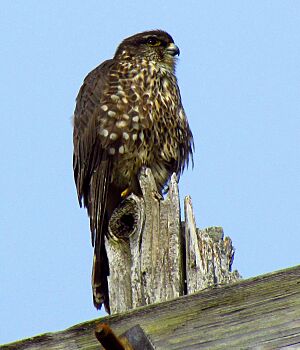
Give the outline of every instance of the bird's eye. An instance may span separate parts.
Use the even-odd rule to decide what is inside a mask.
[[[157,46],[161,45],[161,41],[154,37],[151,37],[147,39],[147,44],[151,46]]]

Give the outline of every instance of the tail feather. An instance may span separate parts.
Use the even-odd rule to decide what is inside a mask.
[[[100,243],[96,240],[94,249],[93,264],[92,275],[92,279],[91,284],[92,282],[93,299],[94,305],[97,309],[101,309],[102,304],[104,305],[106,312],[110,313],[109,299],[108,284],[107,278],[109,275],[109,265],[106,251],[104,243],[104,236]],[[106,233],[107,227],[107,221],[106,218],[103,227]],[[97,252],[100,247],[100,254]]]
[[[110,183],[111,175],[111,158],[102,159],[102,160],[97,169],[92,176],[90,184],[90,191],[88,211],[90,218],[90,224],[93,240],[94,252],[92,276],[92,281],[93,299],[95,307],[99,310],[104,303],[106,311],[109,312],[109,299],[107,278],[109,274],[109,266],[105,246],[105,236],[108,232],[108,218],[106,205],[107,205],[108,188]]]

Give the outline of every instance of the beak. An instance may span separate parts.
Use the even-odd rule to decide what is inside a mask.
[[[166,49],[167,53],[173,56],[180,55],[180,51],[178,47],[178,45],[177,47],[174,43],[170,43],[167,47]]]

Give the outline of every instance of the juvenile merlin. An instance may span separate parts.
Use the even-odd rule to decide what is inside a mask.
[[[99,309],[103,303],[109,313],[109,303],[107,277],[110,273],[103,238],[108,234],[108,223],[113,211],[128,194],[133,193],[140,195],[140,190],[137,178],[140,170],[144,166],[151,169],[160,193],[174,172],[179,176],[192,157],[193,147],[193,139],[183,107],[175,73],[176,57],[180,51],[169,34],[160,30],[141,32],[128,38],[119,45],[113,58],[102,63],[87,75],[77,97],[74,115],[74,124],[73,141],[74,145],[73,162],[74,176],[80,205],[86,206],[90,221],[90,227],[94,249],[92,284],[94,305]]]

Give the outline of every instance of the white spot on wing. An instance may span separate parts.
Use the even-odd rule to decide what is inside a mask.
[[[118,136],[116,133],[111,133],[109,137],[110,139],[114,141],[115,140],[117,140]]]
[[[117,102],[119,100],[119,96],[118,96],[114,94],[112,96],[111,94],[111,99],[115,102]]]
[[[139,134],[139,137],[142,142],[144,141],[144,134],[142,130]]]
[[[127,126],[127,122],[125,120],[121,120],[116,122],[116,126],[119,128],[123,128]]]
[[[114,117],[116,114],[116,112],[110,110],[109,112],[108,110],[108,114],[110,117]]]
[[[107,129],[101,129],[100,131],[100,135],[106,137],[107,137],[109,133]]]

